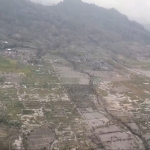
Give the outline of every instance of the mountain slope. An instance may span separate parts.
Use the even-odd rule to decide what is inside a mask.
[[[112,49],[110,45],[113,43],[136,42],[147,44],[150,42],[150,33],[142,26],[136,22],[130,20],[124,15],[123,15],[114,9],[107,9],[90,4],[84,3],[80,0],[65,0],[56,5],[52,6],[44,6],[39,4],[33,3],[27,0],[0,0],[0,38],[3,39],[3,35],[9,39],[14,40],[23,44],[26,43],[31,43],[34,45],[39,45],[44,44],[50,50],[63,49],[68,47],[72,45],[80,47],[86,47],[90,46],[95,47],[102,47],[105,45],[105,49]]]
[[[131,21],[124,15],[120,14],[117,10],[113,9],[105,9],[101,7],[99,7],[95,5],[91,5],[78,1],[78,3],[73,4],[72,2],[68,3],[64,1],[55,7],[57,7],[67,16],[76,18],[78,19],[74,21],[85,23],[84,24],[94,28],[95,27],[97,31],[99,31],[103,30],[104,32],[107,31],[111,34],[116,33],[114,34],[118,34],[118,36],[123,38],[123,40],[132,41],[145,42],[149,42],[150,38],[150,34],[139,24],[137,22]]]
[[[147,24],[143,26],[146,28],[149,32],[150,30],[150,24]]]
[[[90,4],[83,3],[81,0],[65,0],[57,5],[51,6],[43,6],[39,4],[35,4],[29,1],[25,0],[0,0],[0,34],[5,35],[10,38],[22,42],[27,42],[38,43],[42,43],[52,50],[65,48],[71,45],[82,46],[88,45],[93,46],[101,46],[105,43],[132,42],[137,42],[145,44],[150,44],[150,33],[142,26],[136,22],[130,20],[124,15],[123,15],[114,9],[107,9]]]

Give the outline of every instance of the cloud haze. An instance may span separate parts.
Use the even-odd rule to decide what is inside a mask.
[[[100,6],[107,8],[115,8],[121,12],[121,13],[126,14],[129,18],[137,21],[144,24],[150,24],[150,17],[149,19],[150,11],[150,0],[128,0],[130,1],[126,0],[82,0],[83,2],[92,3],[93,3]],[[42,3],[49,4],[55,4],[63,0],[41,0]],[[38,0],[33,0],[36,1]]]

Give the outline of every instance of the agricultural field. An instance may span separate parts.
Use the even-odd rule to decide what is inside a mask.
[[[78,148],[82,149],[97,148],[96,143],[89,138],[92,133],[89,126],[79,113],[75,104],[71,100],[57,74],[53,68],[52,64],[47,62],[42,61],[40,64],[36,65],[25,63],[20,67],[17,67],[17,60],[10,61],[8,58],[2,58],[1,61],[3,62],[1,66],[1,76],[5,79],[3,83],[1,83],[0,90],[0,120],[3,127],[1,129],[1,139],[0,146],[8,148],[9,147],[13,149],[32,149],[39,150],[44,147],[50,147],[53,149],[59,149],[57,148],[66,149]],[[8,69],[12,68],[13,72]],[[11,130],[7,130],[7,128],[11,128]],[[16,134],[12,134],[17,130]]]
[[[150,134],[149,130],[150,126],[149,119],[150,78],[145,76],[136,74],[128,69],[117,70],[119,69],[102,71],[88,69],[85,66],[85,70],[76,70],[72,64],[72,63],[60,56],[48,54],[35,64],[17,59],[2,56],[0,59],[1,63],[0,68],[1,73],[0,92],[0,130],[1,134],[0,141],[0,146],[4,149],[27,150],[25,149],[34,150],[48,149],[57,150],[57,149],[64,150],[76,150],[74,149],[87,150],[92,149],[97,150],[122,149],[125,147],[128,149],[147,149]],[[22,59],[26,59],[27,55],[19,55]],[[28,59],[34,59],[31,55]]]

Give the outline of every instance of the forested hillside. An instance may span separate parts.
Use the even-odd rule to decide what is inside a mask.
[[[65,48],[71,45],[80,46],[90,45],[97,46],[103,46],[111,43],[126,42],[137,42],[145,44],[150,44],[150,33],[144,29],[144,27],[134,21],[130,21],[125,15],[123,15],[114,9],[107,9],[91,4],[86,4],[79,0],[65,0],[57,5],[51,6],[41,6],[43,5],[33,3],[27,0],[0,0],[0,32],[1,36],[4,35],[8,38],[22,42],[41,43],[45,45],[51,50],[59,49]]]

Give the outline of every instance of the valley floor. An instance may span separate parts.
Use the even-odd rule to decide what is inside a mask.
[[[14,66],[15,69],[9,71],[9,64],[12,69],[11,62],[15,65],[16,62],[8,61],[8,57],[1,61],[9,62],[7,67],[0,65],[1,77],[4,77],[5,81],[1,83],[0,90],[0,146],[2,149],[29,150],[60,150],[93,150],[111,150],[122,149],[129,150],[133,149],[138,150],[148,150],[150,147],[150,120],[149,116],[150,108],[150,78],[143,75],[136,74],[135,72],[128,70],[95,71],[85,69],[81,71],[74,69],[71,63],[64,59],[53,55],[53,56],[45,59],[44,57],[36,64],[24,62],[21,66]],[[28,56],[19,54],[18,58],[22,59],[26,56],[26,59],[34,54]]]

